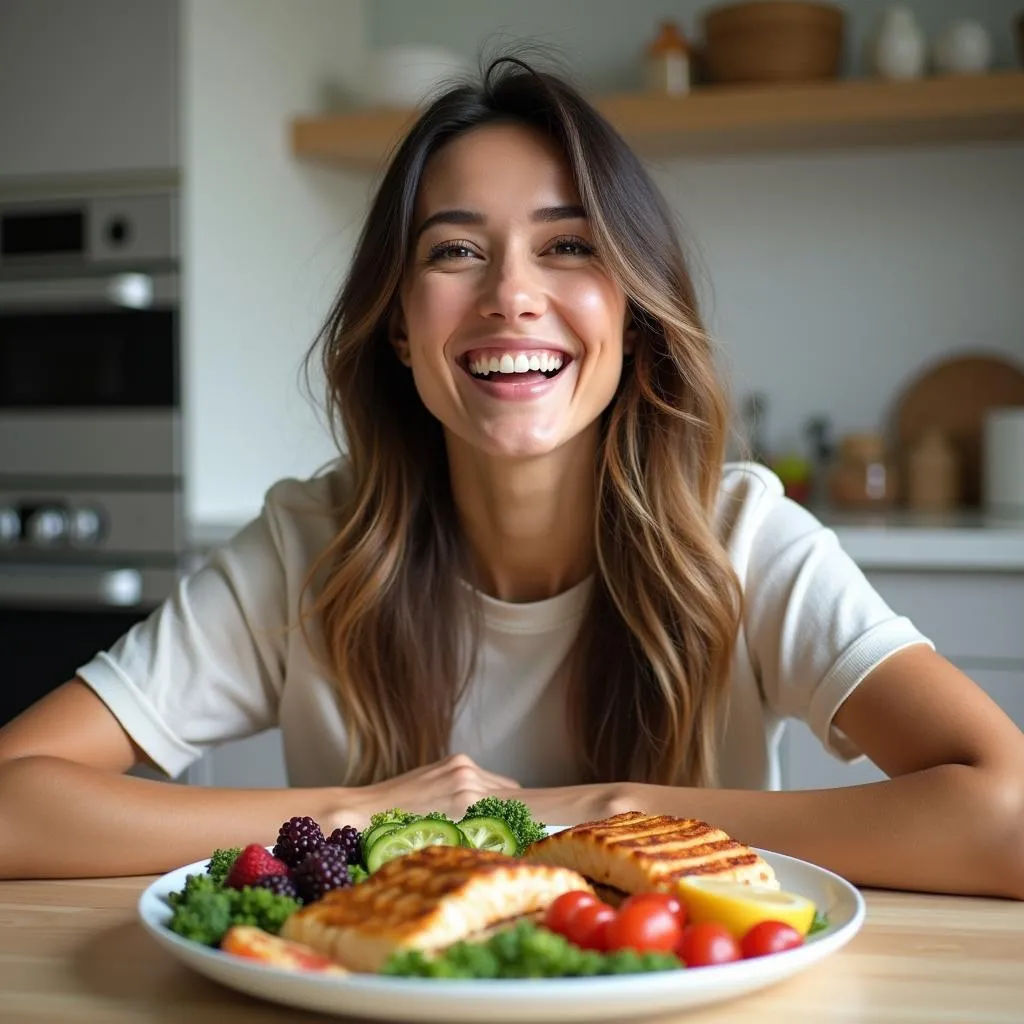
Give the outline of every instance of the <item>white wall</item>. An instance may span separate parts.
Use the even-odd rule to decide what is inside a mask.
[[[362,0],[185,0],[182,6],[182,55],[184,339],[184,386],[188,512],[194,521],[228,521],[246,518],[259,508],[266,487],[281,475],[308,475],[333,454],[330,439],[303,394],[299,372],[301,360],[344,275],[365,199],[367,180],[300,164],[289,152],[287,125],[293,115],[318,109],[324,91],[342,78],[363,50]]]
[[[799,444],[803,424],[812,413],[827,412],[840,432],[881,427],[897,391],[927,362],[958,350],[985,349],[1024,357],[1024,145],[1010,145],[758,158],[690,159],[663,162],[653,170],[680,218],[686,242],[696,253],[705,312],[731,369],[734,392],[761,389],[769,395],[768,441],[779,449]],[[642,50],[662,17],[676,18],[691,36],[700,36],[700,13],[713,5],[706,0],[520,0],[513,6],[501,0],[376,0],[367,7],[368,38],[373,46],[423,40],[472,55],[526,38],[555,48],[583,82],[596,91],[639,88]],[[993,35],[997,64],[1006,68],[1017,60],[1011,28],[1021,0],[908,0],[932,38],[951,18],[968,16],[981,20]],[[847,15],[846,74],[863,74],[862,51],[878,16],[891,0],[843,0]]]

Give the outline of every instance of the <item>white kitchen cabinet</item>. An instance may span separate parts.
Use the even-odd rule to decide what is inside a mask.
[[[935,644],[938,651],[958,665],[988,693],[1019,726],[1024,727],[1024,576],[1014,573],[974,573],[882,572],[869,575],[871,582],[894,610],[909,617]],[[878,781],[886,777],[867,758],[851,765],[831,757],[802,723],[788,722],[780,750],[783,786],[788,789],[824,788]]]
[[[225,744],[205,756],[200,762],[189,769],[188,780],[194,784],[230,788],[281,788],[287,786],[286,772],[280,730],[273,729],[249,738]]]
[[[175,171],[179,164],[178,111],[179,0],[0,0],[0,181],[14,179]]]

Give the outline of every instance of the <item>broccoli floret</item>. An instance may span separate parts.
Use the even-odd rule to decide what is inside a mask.
[[[438,820],[447,822],[451,824],[455,824],[454,818],[453,819],[443,812],[434,810],[436,811],[431,811],[422,816],[423,818],[433,820]]]
[[[546,836],[545,826],[534,819],[528,807],[521,800],[486,797],[468,806],[463,819],[474,817],[489,817],[496,818],[504,822],[514,835],[519,845],[519,853],[523,852],[527,846]]]
[[[354,884],[358,884],[365,881],[369,876],[368,871],[360,864],[355,864],[349,863],[348,870],[350,881]]]
[[[185,891],[177,902],[169,926],[171,930],[188,939],[210,946],[217,946],[231,924],[231,900],[227,890],[195,886],[191,892]]]
[[[211,879],[219,886],[223,884],[242,848],[232,848],[216,849],[212,855],[206,869]]]
[[[300,906],[298,901],[275,894],[265,889],[248,887],[240,891],[221,887],[208,875],[188,875],[182,891],[169,894],[168,901],[174,909],[169,926],[172,930],[186,938],[211,946],[217,946],[230,926],[244,924],[253,925],[273,934],[278,933],[286,918]]]
[[[301,905],[297,900],[276,894],[264,888],[246,887],[239,891],[230,890],[231,906],[231,925],[251,925],[273,934],[278,934],[285,920]]]
[[[421,816],[417,814],[397,808],[387,809],[371,815],[369,823],[369,828],[373,828],[383,824],[393,822],[400,825],[404,825],[416,820]]]
[[[200,874],[191,874],[186,877],[183,889],[179,892],[173,892],[169,894],[168,899],[169,904],[174,907],[189,900],[199,892],[213,893],[221,890],[221,885],[208,875]]]

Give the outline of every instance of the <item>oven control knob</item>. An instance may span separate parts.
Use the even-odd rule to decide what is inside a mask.
[[[73,542],[80,544],[94,544],[99,541],[102,530],[102,521],[99,513],[96,509],[89,507],[78,507],[71,512],[68,527],[69,534]]]
[[[3,505],[0,509],[0,544],[7,545],[17,543],[21,535],[21,519],[17,509]]]
[[[67,532],[67,519],[65,514],[61,509],[53,507],[43,507],[32,513],[26,525],[27,534],[30,540],[37,545],[45,546],[58,543],[65,539]]]

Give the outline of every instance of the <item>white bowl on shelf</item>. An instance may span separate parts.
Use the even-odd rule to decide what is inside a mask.
[[[364,59],[362,74],[354,85],[359,101],[369,107],[392,108],[416,107],[430,100],[434,94],[455,79],[471,74],[475,69],[474,63],[463,55],[440,47],[418,44],[393,46],[370,51]]]

